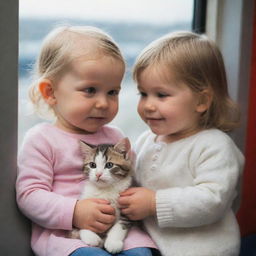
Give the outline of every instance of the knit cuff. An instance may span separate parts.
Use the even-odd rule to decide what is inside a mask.
[[[63,200],[63,209],[62,213],[63,213],[60,220],[60,225],[62,229],[67,230],[72,230],[73,218],[74,210],[77,200],[78,199],[69,198],[65,198],[67,199]]]
[[[156,207],[158,224],[160,228],[169,227],[171,226],[174,221],[173,210],[169,201],[170,197],[166,191],[167,190],[158,190],[156,193]]]

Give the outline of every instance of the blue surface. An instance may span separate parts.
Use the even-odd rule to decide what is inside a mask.
[[[242,238],[241,245],[240,256],[256,256],[256,234],[254,234]]]

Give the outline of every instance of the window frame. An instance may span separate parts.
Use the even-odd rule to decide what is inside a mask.
[[[193,18],[192,23],[192,31],[196,33],[202,34],[206,32],[206,22],[207,4],[207,0],[194,0]]]
[[[17,254],[26,256],[33,255],[30,248],[30,225],[25,220],[18,210],[15,203],[15,190],[17,146],[18,119],[18,10],[19,0],[10,0],[8,1],[0,1],[0,31],[1,35],[0,42],[0,54],[1,58],[0,71],[0,108],[1,112],[0,137],[0,161],[1,165],[0,180],[1,193],[0,208],[0,217],[2,229],[0,243],[1,253],[4,255],[13,255]],[[239,102],[242,108],[242,125],[238,132],[233,134],[234,139],[242,150],[245,145],[247,119],[249,76],[250,65],[252,46],[253,9],[254,1],[246,0],[242,1],[224,0],[220,1],[216,0],[208,0],[207,5],[206,28],[206,34],[216,41],[222,50],[227,67],[228,78],[232,85],[231,88],[233,98]],[[230,48],[230,40],[234,46]],[[15,240],[15,246],[12,245]]]
[[[0,175],[0,186],[1,190],[0,195],[0,216],[1,224],[0,246],[2,255],[32,255],[29,242],[30,238],[30,227],[26,219],[20,213],[15,202],[15,183],[17,170],[16,166],[17,158],[18,126],[18,40],[18,0],[10,0],[8,1],[0,1],[0,32],[2,36],[0,38],[0,54],[1,58],[0,71],[0,110],[1,114],[0,125],[0,164],[1,168]],[[13,245],[15,240],[15,246]]]

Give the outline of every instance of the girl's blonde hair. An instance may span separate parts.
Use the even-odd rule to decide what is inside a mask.
[[[136,82],[138,82],[141,72],[150,66],[150,67],[154,66],[160,70],[162,66],[164,68],[163,75],[166,70],[172,73],[177,81],[182,82],[191,88],[194,92],[199,93],[208,88],[213,94],[212,102],[208,110],[201,115],[200,126],[204,128],[217,128],[226,131],[232,131],[239,123],[240,115],[238,107],[229,96],[228,92],[227,81],[224,63],[222,55],[215,43],[208,39],[206,36],[197,34],[190,32],[177,32],[175,33],[168,34],[153,42],[147,47],[142,52],[137,58],[133,72],[133,77]]]
[[[63,73],[69,68],[73,60],[81,56],[87,56],[91,59],[95,59],[100,56],[105,55],[112,57],[121,62],[125,67],[125,61],[118,46],[108,34],[97,28],[88,26],[59,26],[51,31],[44,40],[41,49],[41,51],[35,64],[34,73],[34,82],[31,84],[29,92],[29,97],[33,104],[37,113],[42,117],[49,119],[55,116],[54,112],[50,106],[45,102],[39,90],[39,84],[42,79],[49,79],[54,82],[58,81]]]

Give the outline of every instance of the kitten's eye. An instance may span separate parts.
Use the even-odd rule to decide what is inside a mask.
[[[109,169],[113,167],[113,163],[112,162],[108,162],[104,165],[106,166],[104,167]]]
[[[96,163],[92,162],[89,163],[90,168],[96,168]]]

